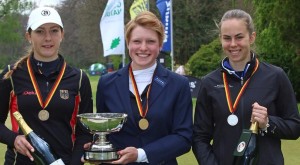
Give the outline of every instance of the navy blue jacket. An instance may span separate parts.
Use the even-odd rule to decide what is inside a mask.
[[[99,81],[98,85],[96,98],[97,112],[107,112],[128,113],[128,118],[120,132],[110,134],[109,139],[116,148],[121,149],[131,146],[138,148],[142,148],[145,150],[149,163],[155,165],[161,164],[172,165],[177,165],[176,158],[190,150],[192,137],[192,103],[190,89],[188,79],[164,68],[161,64],[157,64],[157,69],[153,78],[152,87],[149,98],[149,109],[146,117],[149,122],[149,128],[146,130],[141,130],[138,125],[138,119],[134,117],[134,111],[138,111],[135,104],[133,104],[130,98],[132,94],[129,89],[129,73],[128,69],[129,65],[113,73],[102,76]],[[142,163],[131,163],[134,164],[144,164]]]

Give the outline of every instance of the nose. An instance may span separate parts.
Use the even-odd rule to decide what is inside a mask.
[[[47,40],[51,40],[51,33],[47,31],[45,33],[45,39]]]
[[[142,42],[140,48],[142,50],[146,50],[147,48],[147,43],[146,42]]]
[[[232,39],[230,43],[230,46],[233,47],[237,45],[235,39]]]

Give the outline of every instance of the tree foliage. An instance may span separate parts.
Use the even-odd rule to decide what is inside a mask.
[[[29,2],[18,0],[1,0],[0,3],[0,58],[0,67],[2,68],[9,63],[14,59],[20,56],[23,51],[22,47],[23,47],[25,41],[24,40],[23,34],[24,30],[23,22],[24,18],[22,14],[25,11],[29,8],[32,4]]]
[[[185,64],[194,53],[199,49],[200,45],[207,44],[211,42],[217,35],[216,30],[215,21],[222,13],[222,5],[224,5],[224,2],[215,0],[173,0],[173,31],[174,57],[175,63],[181,65]]]
[[[206,45],[202,45],[198,51],[190,58],[186,66],[188,69],[188,74],[197,77],[201,77],[205,75],[219,67],[222,56],[221,57],[222,51],[221,44],[219,38],[217,38],[212,42]]]
[[[3,0],[5,1],[0,1],[0,37],[1,35],[0,42],[2,44],[15,43],[21,41],[20,28],[22,25],[20,21],[21,14],[19,13],[24,12],[24,11],[30,4],[30,3],[19,1],[21,0]]]
[[[295,0],[286,0],[284,1],[280,0],[266,1],[254,0],[253,2],[255,9],[254,19],[256,26],[257,30],[257,38],[256,42],[257,48],[258,53],[261,54],[262,59],[272,64],[279,66],[284,69],[292,83],[299,102],[300,98],[300,33],[300,11],[299,13],[300,4]]]

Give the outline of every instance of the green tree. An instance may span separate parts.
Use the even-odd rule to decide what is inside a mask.
[[[222,58],[221,53],[222,55],[222,51],[221,44],[219,38],[218,38],[206,45],[202,45],[200,49],[190,58],[186,66],[188,74],[197,77],[201,77],[216,69],[220,64],[220,62]]]
[[[254,0],[253,2],[255,10],[254,19],[257,30],[257,38],[256,43],[257,47],[257,51],[261,56],[262,60],[264,60],[278,66],[282,67],[288,75],[291,81],[295,91],[297,95],[297,100],[300,101],[300,76],[299,78],[300,70],[300,21],[300,11],[299,13],[300,3],[295,0],[284,0],[286,1],[278,0],[268,1]]]
[[[207,44],[211,42],[217,35],[215,23],[215,19],[220,17],[223,12],[221,8],[222,5],[227,5],[223,1],[209,0],[174,0],[173,3],[173,37],[174,55],[174,59],[176,64],[185,64],[194,53],[198,50],[200,45]]]
[[[0,1],[0,34],[1,38],[0,39],[0,43],[4,44],[20,42],[21,38],[19,32],[20,27],[22,27],[20,20],[21,14],[33,4],[30,2],[18,0],[3,0],[5,1]]]
[[[22,37],[24,33],[23,28],[21,21],[24,18],[23,13],[33,4],[30,2],[19,0],[4,0],[0,2],[0,56],[0,67],[2,68],[10,62],[13,58],[17,58],[20,54],[22,51],[22,46],[24,38]]]

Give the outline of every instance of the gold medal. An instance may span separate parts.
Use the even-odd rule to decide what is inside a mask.
[[[149,124],[148,120],[144,118],[142,118],[141,120],[140,118],[139,125],[140,129],[145,130],[148,128]]]
[[[45,121],[49,119],[49,112],[46,110],[42,110],[38,113],[38,117],[41,121]]]
[[[46,110],[45,110],[48,105],[52,99],[53,96],[57,88],[61,81],[65,71],[66,67],[66,63],[65,61],[53,85],[44,102],[43,101],[42,95],[40,90],[32,68],[30,60],[32,58],[28,58],[27,61],[27,66],[31,81],[35,90],[36,95],[42,109],[38,114],[38,118],[42,121],[45,121],[49,119],[49,112]],[[65,94],[64,98],[68,98],[67,94],[66,96]],[[63,92],[66,93],[66,91]]]

